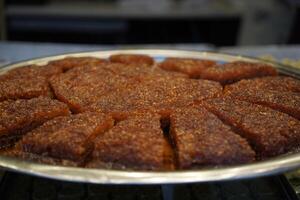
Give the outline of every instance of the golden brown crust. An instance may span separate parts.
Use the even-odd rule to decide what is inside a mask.
[[[128,88],[104,96],[88,108],[91,110],[96,110],[117,115],[126,115],[131,112],[150,110],[159,112],[161,114],[168,113],[175,108],[185,106],[204,99],[218,96],[222,92],[222,88],[219,83],[205,80],[196,80],[177,78],[168,79],[162,78],[158,78],[154,79],[150,79],[140,84],[136,87]]]
[[[87,68],[75,68],[61,75],[54,77],[49,81],[53,89],[55,96],[60,100],[64,102],[69,105],[72,110],[77,113],[86,110],[86,107],[100,99],[104,95],[113,91],[117,91],[123,88],[128,87],[137,81],[133,79],[129,79],[122,76],[116,75],[110,71],[102,67],[96,67],[92,66]]]
[[[73,68],[79,67],[92,66],[97,66],[109,61],[103,59],[92,57],[65,57],[65,58],[57,60],[50,61],[48,64],[48,65],[55,66],[62,69],[63,71],[67,71]]]
[[[12,99],[16,100],[17,99],[30,99],[35,97],[44,96],[52,97],[52,93],[50,89],[49,85],[47,81],[44,77],[39,76],[34,78],[22,77],[15,77],[7,79],[0,79],[0,101]]]
[[[269,76],[265,77],[242,80],[233,84],[227,85],[225,87],[225,92],[228,90],[237,90],[240,88],[244,88],[248,90],[273,90],[281,92],[287,92],[287,91],[291,92],[295,92],[299,93],[300,91],[300,80],[285,76]]]
[[[216,65],[212,67],[206,69],[202,72],[200,77],[204,79],[207,79],[217,81],[223,84],[226,84],[238,81],[242,79],[252,78],[266,76],[274,76],[278,75],[276,69],[271,66],[267,64],[259,63],[254,63],[241,61],[238,61],[234,62],[228,63],[221,65]]]
[[[34,79],[35,77],[40,76],[47,78],[57,75],[63,72],[61,68],[56,66],[50,65],[45,65],[41,66],[35,65],[30,65],[26,66],[15,68],[9,71],[5,74],[7,78],[16,77],[25,77]]]
[[[284,153],[298,146],[300,141],[300,122],[294,118],[282,113],[266,107],[226,97],[227,98],[221,98],[209,99],[203,102],[203,106],[216,115],[221,119],[232,126],[241,136],[246,138],[256,151],[261,157],[268,157]]]
[[[225,95],[230,96],[234,98],[250,102],[266,106],[280,111],[288,114],[300,120],[300,94],[292,92],[286,91],[282,91],[262,89],[257,88],[261,86],[255,87],[255,80],[253,83],[254,85],[248,86],[248,84],[242,84],[236,83],[237,85],[233,84],[228,87],[226,87],[225,91]]]
[[[69,115],[69,111],[67,106],[59,101],[50,99],[45,97],[34,98],[29,100],[25,100],[7,101],[0,102],[0,136],[18,136],[22,135],[27,132],[49,120],[57,116],[65,115]]]
[[[125,168],[133,169],[156,170],[162,170],[170,166],[166,166],[165,156],[165,149],[167,144],[160,126],[160,116],[156,114],[144,113],[145,114],[132,116],[125,120],[118,123],[117,125],[107,132],[98,136],[95,141],[95,148],[93,154],[93,159],[89,166],[91,167],[98,163],[110,163],[113,168],[122,166]]]
[[[161,77],[167,77],[171,78],[174,77],[189,78],[185,74],[174,72],[167,71],[163,70],[156,66],[149,67],[149,66],[134,64],[113,63],[109,63],[105,65],[102,66],[106,69],[114,73],[114,74],[122,76],[128,78],[133,78],[141,80],[152,78]]]
[[[171,126],[170,128],[172,137],[175,141],[179,167],[182,168],[197,168],[205,166],[240,164],[255,161],[255,153],[251,148],[245,139],[234,133],[229,126],[226,125],[214,115],[203,108],[199,106],[194,106],[192,107],[187,107],[178,109],[173,113],[171,115]]]
[[[0,101],[11,99],[28,99],[41,96],[45,96],[52,97],[53,95],[50,87],[48,81],[48,79],[52,77],[62,73],[62,69],[58,67],[54,66],[46,65],[41,66],[35,65],[29,65],[27,66],[19,67],[11,70],[0,76]]]
[[[198,78],[201,74],[203,70],[210,67],[215,65],[217,63],[216,62],[209,60],[204,60],[188,58],[175,58],[169,57],[171,58],[166,58],[163,62],[159,63],[159,67],[163,69],[171,71],[175,71],[183,73],[188,75],[189,77],[194,78]]]
[[[103,133],[111,127],[113,126],[113,119],[109,116],[99,113],[84,113],[82,114],[59,117],[53,119],[27,134],[18,144],[23,152],[56,159],[70,160],[79,163],[84,163],[88,156],[93,151],[93,141],[96,136]]]
[[[141,65],[150,66],[154,64],[154,60],[150,56],[139,54],[117,54],[110,56],[109,59],[112,62],[127,64],[137,64]]]

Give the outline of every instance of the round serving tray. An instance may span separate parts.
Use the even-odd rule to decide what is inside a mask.
[[[39,176],[68,181],[93,183],[116,184],[157,184],[180,183],[203,182],[236,179],[255,177],[268,175],[285,172],[293,169],[300,168],[300,153],[294,152],[269,159],[265,161],[261,161],[250,164],[230,166],[226,167],[219,167],[191,170],[181,170],[166,172],[140,171],[113,170],[107,169],[93,169],[69,167],[58,166],[42,164],[26,161],[19,159],[0,156],[0,166],[6,169]],[[161,50],[151,49],[143,50],[123,50],[107,51],[87,52],[67,54],[60,55],[35,59],[8,65],[0,69],[0,74],[10,69],[31,64],[43,65],[52,60],[61,59],[67,56],[90,56],[102,58],[106,58],[113,54],[125,53],[140,54],[146,54],[152,56],[158,61],[168,57],[184,57],[217,60],[219,62],[230,62],[240,60],[254,62],[265,62],[271,64],[278,69],[281,73],[299,78],[300,74],[299,70],[279,64],[248,57],[210,52],[183,51],[171,50]]]

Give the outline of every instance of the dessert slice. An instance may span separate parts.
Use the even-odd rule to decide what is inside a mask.
[[[209,99],[203,102],[203,106],[216,115],[223,121],[233,127],[238,134],[247,139],[254,148],[257,154],[263,158],[280,154],[287,152],[298,146],[300,141],[300,121],[288,115],[263,106],[250,103],[234,99],[228,97],[226,98],[221,98]]]
[[[160,127],[160,115],[149,113],[140,113],[120,122],[106,133],[98,135],[98,136],[95,140],[95,148],[92,155],[92,161],[86,166],[91,167],[106,167],[132,169],[147,170],[158,170],[169,169],[173,166],[170,163],[170,148]]]
[[[265,89],[260,89],[254,85],[249,86],[248,88],[247,84],[240,84],[236,83],[237,85],[233,84],[228,87],[226,87],[225,91],[225,95],[231,96],[231,97],[250,102],[266,106],[274,109],[288,114],[300,120],[300,94],[292,92],[286,91],[269,90]]]
[[[245,139],[234,133],[229,126],[226,125],[214,115],[203,108],[199,106],[189,107],[178,109],[170,115],[170,120],[171,124],[170,129],[170,133],[175,143],[179,168],[185,169],[190,168],[197,168],[207,166],[239,164],[255,161],[255,153],[251,148]]]
[[[97,66],[107,62],[109,61],[102,59],[94,57],[65,57],[65,58],[57,60],[50,61],[48,64],[49,65],[56,66],[60,68],[64,71],[67,71],[73,68],[84,66]]]
[[[92,67],[94,66],[85,68],[79,67],[75,68],[57,77],[53,77],[50,81],[52,87],[55,95],[58,99],[66,103],[70,107],[72,111],[77,113],[82,112],[86,109],[86,107],[96,102],[104,95],[111,92],[116,92],[121,89],[129,87],[138,81],[117,75],[106,69],[102,67]]]
[[[217,81],[221,83],[222,84],[226,84],[238,81],[242,79],[259,77],[266,76],[276,76],[277,72],[275,68],[274,69],[271,65],[260,63],[254,63],[241,61],[237,61],[235,62],[228,63],[221,65],[216,65],[208,68],[204,70],[201,74],[201,78],[206,79]]]
[[[168,78],[177,77],[187,78],[189,77],[184,74],[176,72],[166,71],[156,67],[151,67],[143,65],[131,64],[113,63],[109,63],[104,66],[102,66],[111,71],[115,74],[129,78],[133,78],[141,80],[152,78],[161,77],[159,78],[164,77]]]
[[[225,91],[229,90],[232,91],[243,89],[252,90],[272,90],[286,92],[295,92],[299,93],[300,91],[300,80],[285,76],[270,76],[266,77],[262,77],[260,78],[242,80],[233,84],[225,86]]]
[[[48,83],[46,79],[44,77],[38,76],[34,78],[22,77],[15,77],[7,79],[1,79],[0,77],[0,101],[2,101],[11,99],[15,100],[16,99],[30,99],[35,97],[44,96],[52,97],[52,93]]]
[[[20,100],[12,101],[12,100],[0,102],[0,148],[11,146],[17,140],[24,134],[29,131],[33,129],[47,121],[55,117],[70,114],[68,108],[64,103],[44,97],[39,97],[28,100]]]
[[[45,65],[41,66],[35,65],[29,65],[27,66],[19,67],[8,71],[6,74],[3,74],[8,78],[17,77],[21,77],[34,78],[38,76],[49,78],[53,76],[57,75],[63,72],[61,68],[56,66],[50,65]]]
[[[154,64],[154,60],[150,56],[139,54],[115,54],[110,56],[109,59],[111,62],[127,64],[137,64],[141,65],[150,66]]]
[[[49,85],[48,80],[51,77],[62,73],[62,71],[59,67],[44,65],[45,66],[31,65],[15,68],[0,76],[0,101],[11,99],[28,99],[40,96],[47,96],[52,97],[52,93]]]
[[[159,67],[165,70],[171,71],[175,71],[183,73],[188,75],[189,77],[194,78],[198,78],[204,69],[208,68],[215,65],[217,63],[216,62],[209,60],[204,60],[188,58],[175,58],[169,57],[171,58],[166,58],[163,62],[159,63]]]
[[[113,126],[113,119],[109,116],[99,113],[82,113],[82,114],[66,116],[57,117],[45,123],[41,126],[33,130],[25,136],[22,139],[17,145],[17,148],[22,152],[19,154],[29,158],[37,158],[42,157],[44,161],[48,157],[49,160],[64,161],[69,161],[77,163],[78,165],[82,165],[86,160],[93,149],[93,141],[96,136],[103,133],[108,129]]]
[[[147,110],[156,111],[163,115],[167,115],[173,108],[185,106],[204,99],[218,96],[222,92],[222,88],[219,83],[206,80],[196,80],[177,78],[168,79],[162,78],[158,78],[154,79],[149,79],[134,87],[123,89],[103,96],[95,103],[90,106],[89,109],[96,110],[107,113],[112,113],[117,118],[121,118],[132,112]]]

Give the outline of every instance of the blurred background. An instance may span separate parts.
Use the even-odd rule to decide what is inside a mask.
[[[179,43],[194,44],[210,44],[216,47],[227,46],[282,44],[300,44],[300,0],[5,0],[1,0],[0,19],[1,40],[14,41],[64,43],[91,44],[171,44]]]

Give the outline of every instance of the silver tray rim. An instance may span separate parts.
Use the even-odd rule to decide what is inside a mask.
[[[204,182],[217,181],[232,180],[264,176],[281,173],[296,169],[300,167],[300,153],[298,152],[275,157],[270,159],[249,164],[199,169],[195,170],[159,171],[134,171],[106,169],[93,169],[61,166],[42,164],[4,156],[0,156],[0,167],[4,169],[42,177],[66,181],[105,184],[164,184],[183,183]],[[208,59],[227,62],[238,60],[269,63],[278,69],[281,73],[299,78],[300,76],[300,71],[295,68],[281,64],[251,57],[231,54],[205,51],[167,50],[157,49],[128,49],[126,50],[119,50],[97,51],[74,53],[62,54],[54,56],[50,56],[18,62],[13,64],[9,64],[0,68],[0,74],[4,73],[10,69],[26,65],[35,64],[41,65],[45,64],[49,61],[63,58],[69,56],[73,56],[77,57],[84,56],[90,56],[102,58],[106,58],[113,54],[146,54],[155,57],[184,57]]]

